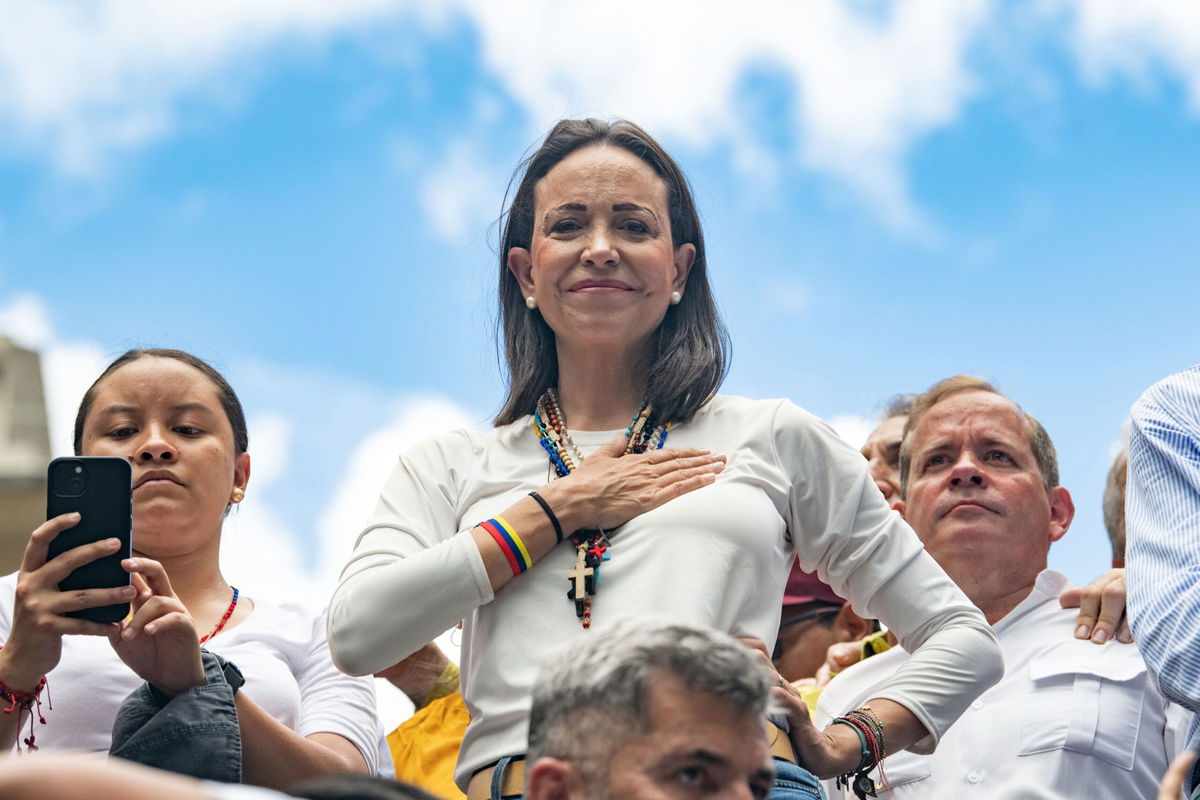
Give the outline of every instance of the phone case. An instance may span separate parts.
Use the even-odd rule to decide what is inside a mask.
[[[82,515],[79,523],[59,534],[49,545],[48,560],[80,545],[115,537],[123,542],[117,552],[78,567],[59,583],[61,591],[124,586],[129,584],[130,576],[121,566],[120,561],[131,556],[132,532],[131,466],[126,459],[112,457],[72,457],[54,459],[47,469],[47,519],[76,510]],[[105,623],[119,621],[129,615],[129,602],[71,612],[66,615]]]

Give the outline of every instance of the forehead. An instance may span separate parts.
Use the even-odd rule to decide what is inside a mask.
[[[763,716],[734,707],[728,700],[708,692],[689,689],[673,676],[663,676],[651,688],[648,695],[652,731],[651,736],[662,745],[661,754],[688,752],[701,749],[717,754],[735,764],[751,770],[758,768],[762,761],[770,762],[766,744]]]
[[[216,387],[210,379],[196,368],[176,359],[146,356],[121,366],[97,385],[92,407],[97,409],[114,402],[138,406],[151,405],[157,402],[197,402],[218,407],[219,403]]]
[[[883,421],[869,436],[863,449],[896,443],[900,441],[905,423],[907,417],[901,416],[894,416]]]
[[[667,191],[666,184],[647,163],[623,148],[603,145],[585,147],[570,154],[552,168],[535,186],[535,202],[538,209],[543,210],[565,203],[605,203],[632,202],[658,209],[665,208]]]
[[[911,447],[914,451],[929,447],[939,447],[948,444],[963,444],[969,439],[995,440],[1026,448],[1030,446],[1030,424],[1027,417],[1013,402],[998,394],[980,391],[966,391],[954,394],[937,403],[925,413],[912,433]]]

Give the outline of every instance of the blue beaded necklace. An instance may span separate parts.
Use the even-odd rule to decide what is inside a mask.
[[[566,596],[573,602],[583,628],[588,629],[591,623],[592,597],[596,592],[601,564],[611,558],[607,551],[612,547],[606,532],[600,529],[576,531],[571,537],[577,554],[575,567],[566,574],[571,586]],[[549,388],[537,403],[532,425],[540,445],[547,453],[557,476],[561,478],[570,474],[584,458],[568,431],[554,388]],[[671,427],[670,423],[657,426],[651,424],[652,406],[648,399],[634,416],[626,430],[626,454],[646,452],[651,449],[661,449],[664,445]]]

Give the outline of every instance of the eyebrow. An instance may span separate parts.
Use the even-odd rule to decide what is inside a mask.
[[[1021,443],[989,437],[978,440],[980,444],[985,447],[994,447],[1019,448]],[[917,456],[949,449],[953,449],[956,445],[949,441],[942,441],[937,444],[925,447],[914,452]]]
[[[704,763],[724,766],[728,763],[728,759],[714,752],[702,748],[698,748],[690,751],[672,753],[663,759],[661,763],[670,764],[692,761],[700,761]]]
[[[126,405],[111,405],[97,412],[98,415],[113,416],[124,414],[133,414],[141,411],[141,407]],[[212,410],[207,405],[197,402],[191,402],[174,405],[170,407],[170,411],[175,413],[182,412],[202,412],[212,414]]]
[[[642,211],[648,213],[657,221],[658,218],[654,211],[648,207],[633,203],[619,203],[613,205],[612,210],[617,212],[628,211]]]
[[[658,219],[657,215],[651,208],[635,203],[617,203],[612,206],[612,210],[616,212],[633,211],[641,211],[647,213],[656,220]],[[587,204],[577,203],[564,203],[548,210],[543,219],[547,218],[552,214],[556,212],[567,211],[586,212],[588,208]]]

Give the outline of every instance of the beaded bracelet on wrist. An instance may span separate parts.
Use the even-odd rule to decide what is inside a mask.
[[[884,735],[884,724],[868,705],[862,708],[853,710],[833,720],[833,724],[843,724],[852,728],[858,735],[862,749],[862,753],[859,764],[836,778],[836,787],[851,789],[859,800],[877,796],[875,784],[868,773],[873,769],[878,768],[881,786],[886,789],[890,789],[883,768],[883,761],[886,756],[886,747]]]
[[[30,716],[30,735],[22,740],[30,751],[36,751],[34,720],[43,725],[47,722],[41,710],[41,694],[43,690],[47,690],[47,707],[52,710],[52,705],[47,687],[47,680],[44,675],[32,692],[24,692],[11,689],[0,680],[0,701],[8,702],[8,707],[1,710],[7,715],[17,711],[18,715],[18,722],[21,712],[28,712]],[[19,742],[16,749],[20,750]]]

